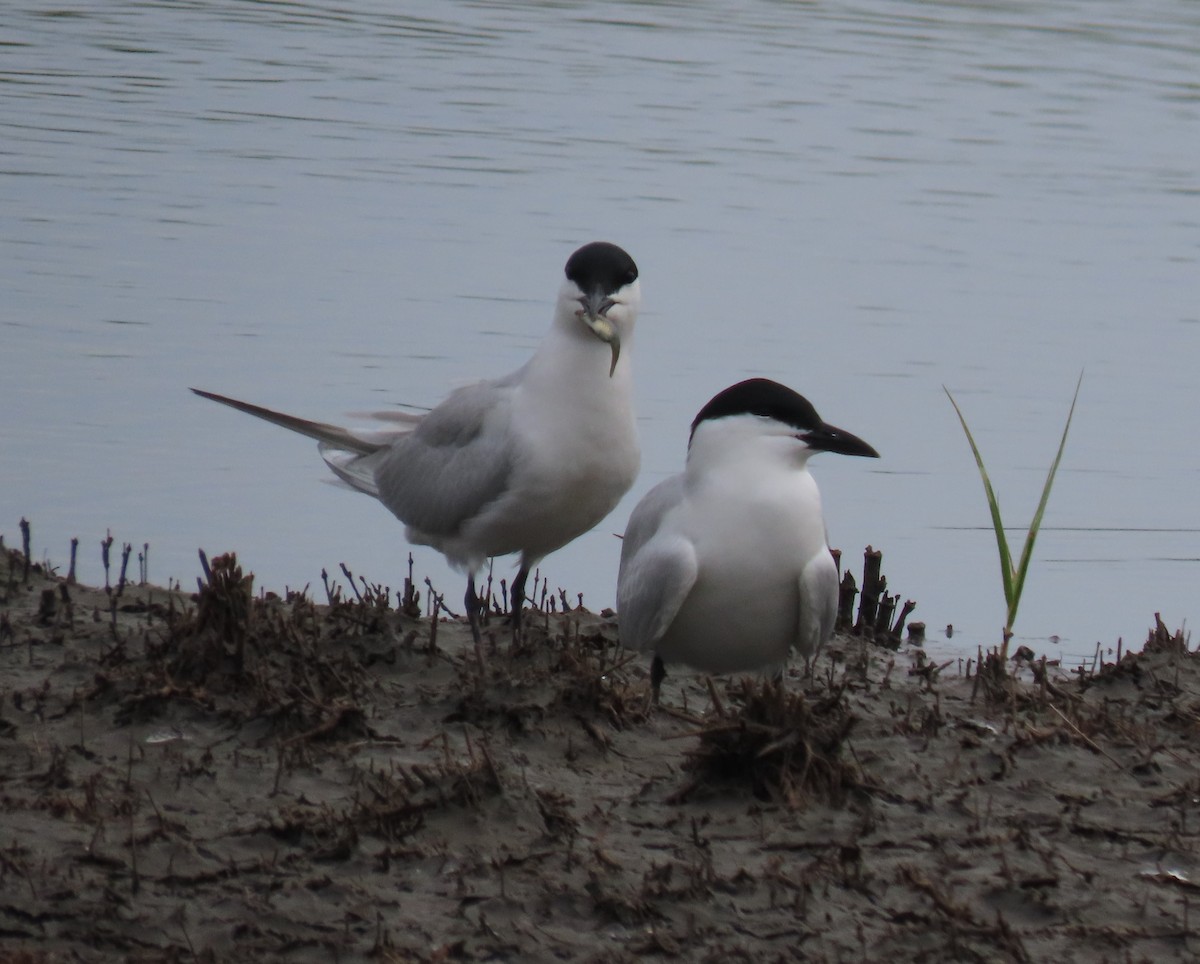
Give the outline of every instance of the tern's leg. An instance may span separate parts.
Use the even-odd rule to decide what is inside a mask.
[[[476,593],[474,572],[468,574],[467,590],[464,601],[473,638],[477,647],[482,642],[480,620],[480,602]]]
[[[510,594],[510,606],[514,636],[519,635],[523,608],[525,600],[525,587],[529,572],[528,564],[521,564],[513,583]]]
[[[657,706],[659,702],[660,690],[661,684],[666,675],[665,666],[659,655],[655,654],[653,658],[651,666],[650,677],[652,692],[652,701],[653,705]]]

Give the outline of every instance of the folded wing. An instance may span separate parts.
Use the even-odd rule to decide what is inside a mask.
[[[644,497],[632,514],[623,541],[618,582],[617,607],[622,646],[640,651],[653,651],[658,641],[671,625],[696,581],[699,566],[693,544],[671,526],[671,513],[682,501],[682,476],[676,476],[659,484]]]

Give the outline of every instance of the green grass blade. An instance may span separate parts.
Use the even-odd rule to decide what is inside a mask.
[[[997,497],[992,486],[981,455],[960,408],[947,388],[942,386],[955,410],[973,453],[980,474],[991,513],[993,525],[997,541],[1006,604],[1009,611],[1013,612],[1014,573]],[[1007,626],[1011,627],[1011,618]]]
[[[1009,627],[1014,618],[1030,563],[1035,542],[1049,498],[1052,487],[1064,450],[1082,382],[1082,371],[1077,384],[1057,453],[1049,471],[1037,509],[1029,528],[1019,563],[1016,568],[1014,594],[1009,603]]]

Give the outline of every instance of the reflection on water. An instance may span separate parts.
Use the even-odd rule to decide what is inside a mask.
[[[35,545],[59,561],[79,534],[84,577],[101,573],[87,549],[111,527],[118,541],[152,542],[152,576],[193,577],[195,548],[236,548],[269,588],[315,582],[322,564],[399,581],[406,551],[400,527],[373,503],[317,484],[324,470],[307,444],[199,402],[185,388],[195,384],[321,419],[393,404],[431,405],[456,383],[518,366],[546,328],[564,256],[589,238],[618,240],[640,261],[646,298],[636,349],[644,451],[642,478],[606,524],[547,562],[552,579],[598,606],[612,602],[619,532],[636,498],[681,464],[690,417],[716,390],[751,373],[772,376],[809,395],[834,423],[852,426],[884,454],[877,469],[816,460],[834,542],[853,559],[868,542],[884,549],[889,580],[933,627],[953,622],[965,647],[993,639],[1004,613],[991,533],[972,459],[940,386],[953,390],[979,440],[1010,523],[1032,514],[1080,369],[1085,386],[1017,622],[1021,634],[1090,656],[1095,642],[1139,638],[1158,609],[1172,627],[1193,614],[1197,536],[1194,372],[1198,337],[1200,6],[1163,0],[1138,4],[822,4],[438,3],[397,14],[391,4],[147,3],[6,11],[0,65],[0,374],[6,415],[0,422],[0,527],[11,545],[22,513],[34,521]],[[425,549],[417,561],[442,586],[458,585]]]

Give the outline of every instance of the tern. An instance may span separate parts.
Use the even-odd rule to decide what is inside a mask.
[[[375,497],[405,524],[408,542],[433,547],[468,576],[465,603],[473,636],[480,642],[480,601],[475,589],[476,574],[488,558],[519,553],[519,568],[510,593],[514,631],[518,631],[527,575],[542,558],[594,527],[614,508],[636,478],[641,461],[632,398],[631,341],[641,297],[638,268],[631,256],[615,244],[593,241],[574,252],[567,261],[552,324],[532,358],[510,375],[461,387],[425,415],[390,414],[393,427],[385,433],[359,434],[334,425],[313,422],[193,387],[195,393],[317,440],[322,457],[337,476],[356,490]]]
[[[617,594],[620,641],[628,649],[654,653],[651,669],[652,699],[657,703],[666,663],[681,662],[704,672],[720,674],[764,670],[780,673],[793,647],[809,662],[832,633],[838,604],[838,573],[829,548],[818,488],[806,465],[820,451],[878,458],[876,450],[854,435],[824,422],[808,400],[778,382],[757,378],[735,384],[710,399],[692,423],[685,470],[653,487],[634,509],[623,538]]]

